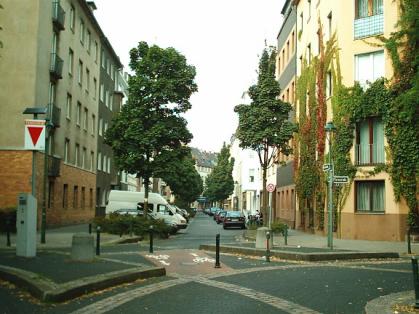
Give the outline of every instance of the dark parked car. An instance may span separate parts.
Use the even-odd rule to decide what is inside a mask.
[[[223,228],[226,229],[229,227],[240,227],[241,229],[245,229],[245,217],[241,212],[237,211],[227,211],[223,221]]]
[[[215,207],[211,207],[209,213],[210,216],[214,216],[214,214],[215,214],[218,209],[219,211],[219,208]]]
[[[218,224],[222,223],[227,213],[227,211],[220,211],[216,218],[216,220],[217,224]]]

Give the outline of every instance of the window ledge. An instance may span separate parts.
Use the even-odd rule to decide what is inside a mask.
[[[377,210],[376,212],[370,211],[364,211],[366,212],[360,211],[355,211],[355,214],[358,215],[385,215],[385,211],[378,212]]]

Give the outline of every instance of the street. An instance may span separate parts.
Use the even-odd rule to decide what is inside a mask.
[[[211,217],[199,213],[190,223],[189,227],[167,240],[155,240],[154,254],[148,253],[148,243],[105,246],[100,258],[132,266],[148,263],[166,267],[168,276],[164,277],[141,280],[84,296],[65,303],[51,304],[42,304],[21,291],[12,287],[4,282],[0,283],[0,313],[193,313],[363,313],[367,302],[381,296],[413,289],[410,261],[406,259],[388,260],[370,260],[314,263],[281,261],[264,262],[264,259],[221,254],[221,269],[214,268],[215,254],[198,251],[199,244],[211,244],[215,242],[215,235],[220,232],[222,244],[235,243],[243,231],[239,229],[225,230],[214,222]]]

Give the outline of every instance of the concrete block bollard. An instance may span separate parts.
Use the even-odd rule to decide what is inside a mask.
[[[255,248],[258,249],[266,249],[267,247],[267,242],[266,233],[269,231],[271,235],[273,234],[272,233],[270,229],[266,227],[260,227],[262,228],[258,228],[256,234],[256,244]],[[269,243],[270,248],[274,247],[273,246],[273,237],[274,236],[270,236]]]
[[[79,233],[73,235],[72,240],[71,259],[78,261],[91,261],[95,258],[94,241],[94,236],[90,234],[86,233]]]

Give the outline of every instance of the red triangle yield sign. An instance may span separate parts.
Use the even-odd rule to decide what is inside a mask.
[[[34,146],[36,146],[38,140],[43,130],[43,127],[29,126],[27,127],[32,140]]]

